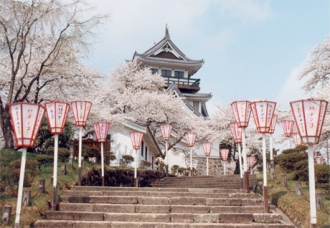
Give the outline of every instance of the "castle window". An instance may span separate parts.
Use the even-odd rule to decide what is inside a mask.
[[[184,72],[182,71],[175,71],[175,77],[178,78],[184,78]]]
[[[158,73],[158,69],[152,68],[151,67],[152,74],[157,74]]]
[[[197,101],[193,101],[193,106],[199,113],[199,102]]]
[[[171,75],[171,70],[161,70],[161,75],[164,76],[170,77]]]

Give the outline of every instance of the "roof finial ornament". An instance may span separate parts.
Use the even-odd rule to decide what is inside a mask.
[[[169,38],[169,34],[168,25],[166,23],[165,32],[165,36]]]

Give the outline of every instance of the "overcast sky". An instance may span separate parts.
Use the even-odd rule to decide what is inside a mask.
[[[289,102],[295,100],[304,98],[305,94],[301,91],[297,75],[308,59],[310,50],[329,36],[330,26],[330,0],[263,0],[259,1],[253,0],[90,0],[91,4],[97,6],[97,13],[110,13],[110,19],[99,31],[99,41],[94,46],[93,52],[90,56],[88,62],[98,70],[107,74],[119,63],[132,59],[134,52],[143,53],[164,37],[167,23],[171,39],[186,56],[192,59],[204,59],[205,63],[202,67],[192,78],[201,78],[201,92],[212,93],[214,97],[206,104],[210,113],[215,112],[214,104],[226,105],[235,100],[271,100],[277,102],[278,108],[289,111]]]

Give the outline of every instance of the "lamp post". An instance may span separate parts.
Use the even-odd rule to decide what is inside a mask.
[[[26,158],[27,148],[33,148],[34,146],[36,137],[39,131],[44,114],[45,110],[41,105],[37,104],[22,102],[17,103],[9,104],[9,108],[12,126],[13,132],[14,132],[15,144],[17,148],[22,148],[22,157],[21,162],[19,183],[17,203],[16,211],[15,224],[15,228],[19,228],[20,216],[21,210],[23,189]]]
[[[185,135],[185,137],[188,147],[190,147],[190,176],[194,175],[193,174],[192,165],[192,147],[194,146],[196,137],[198,135],[194,132],[186,132]]]
[[[290,137],[292,136],[293,132],[294,125],[294,121],[292,120],[282,120],[281,122],[283,130],[285,136],[289,138]],[[288,141],[288,148],[290,148],[290,141]]]
[[[106,142],[107,137],[110,125],[110,123],[106,122],[96,122],[98,123],[94,123],[94,129],[99,143],[100,141],[101,145],[101,170],[102,182],[102,186],[104,186],[104,144],[102,143]]]
[[[80,187],[81,183],[81,175],[82,169],[81,169],[82,149],[82,130],[83,128],[86,124],[89,114],[92,103],[87,101],[72,101],[71,104],[74,116],[75,123],[79,128],[79,145],[78,164],[78,184]]]
[[[313,145],[318,143],[319,141],[320,134],[322,130],[325,114],[327,108],[328,102],[323,100],[311,100],[301,100],[290,102],[291,110],[293,114],[296,125],[300,136],[303,143],[308,145],[308,158],[309,176],[310,198],[310,224],[313,228],[317,226],[316,208],[315,185],[314,167],[313,150]]]
[[[224,147],[220,148],[220,150],[221,160],[224,161],[224,175],[226,175],[226,162],[228,161],[228,157],[230,150],[230,148],[228,147]]]
[[[254,101],[256,102],[251,102],[251,108],[258,133],[262,134],[263,146],[263,184],[264,206],[264,213],[268,213],[269,209],[268,208],[268,189],[267,185],[266,156],[266,148],[265,135],[269,132],[273,117],[276,105],[276,103],[271,101]]]
[[[250,118],[251,111],[250,102],[245,100],[241,100],[243,101],[235,101],[231,103],[231,107],[236,121],[238,125],[238,127],[242,128],[242,137],[243,155],[244,175],[244,185],[247,192],[248,194],[250,191],[249,186],[249,182],[248,169],[246,157],[246,151],[245,132],[245,128],[248,126]]]
[[[242,130],[238,125],[236,122],[232,122],[229,124],[231,131],[233,139],[234,137],[234,142],[238,144],[239,160],[240,174],[241,182],[241,186],[243,186],[243,174],[242,159],[240,143],[242,142]]]
[[[209,165],[208,157],[210,156],[213,145],[213,143],[211,142],[204,142],[203,145],[204,155],[206,156],[207,160],[207,164],[206,173],[208,177],[209,174],[209,168],[208,163]]]
[[[165,141],[165,146],[166,162],[166,176],[168,176],[169,160],[168,162],[169,157],[168,150],[168,142],[170,138],[172,130],[172,125],[170,124],[163,124],[160,126],[163,138]]]
[[[134,187],[138,187],[138,183],[139,183],[137,176],[138,157],[137,150],[141,149],[140,148],[143,136],[143,133],[141,132],[130,132],[130,137],[132,144],[132,146],[135,151],[136,158],[135,161],[134,178]]]
[[[255,156],[247,156],[247,159],[248,165],[250,169],[251,171],[254,166],[256,162],[256,160]]]
[[[270,136],[270,167],[271,165],[270,170],[270,176],[271,180],[275,179],[275,171],[273,155],[273,144],[272,135],[275,131],[277,121],[278,117],[277,115],[273,115],[272,121],[271,123],[269,132]]]
[[[53,182],[53,191],[52,206],[52,210],[56,210],[57,200],[57,179],[58,157],[58,139],[59,135],[63,133],[64,127],[67,117],[70,106],[68,103],[64,102],[55,101],[53,102],[46,102],[45,105],[49,125],[51,134],[55,135],[54,136],[54,149]]]

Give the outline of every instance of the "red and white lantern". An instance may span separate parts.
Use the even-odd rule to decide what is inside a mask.
[[[87,101],[72,101],[71,104],[74,116],[74,118],[76,126],[85,126],[89,115],[92,104],[91,102]]]
[[[297,127],[300,136],[303,144],[315,144],[319,142],[319,139],[323,125],[324,120],[328,102],[323,100],[300,100],[296,101],[290,102],[291,108]]]
[[[34,148],[35,141],[41,125],[45,110],[41,105],[30,103],[20,102],[18,103],[9,104],[10,115],[13,129],[16,147],[20,148],[24,147],[29,148]]]
[[[257,131],[260,133],[265,134],[269,132],[273,117],[276,105],[276,102],[268,101],[254,101],[256,102],[251,102],[251,108],[254,119],[255,125],[256,123]]]
[[[228,159],[229,154],[230,150],[230,148],[220,148],[220,153],[222,161],[227,161]]]
[[[163,124],[160,126],[162,134],[164,140],[167,141],[170,139],[172,130],[172,125],[170,124]]]
[[[141,132],[130,132],[130,137],[132,144],[133,149],[135,150],[139,150],[140,148],[143,136],[143,133]]]
[[[247,160],[249,168],[253,168],[256,162],[256,160],[255,156],[247,156]]]
[[[251,112],[250,103],[249,101],[243,100],[241,101],[235,101],[231,103],[231,107],[235,118],[237,123],[240,128],[245,128],[248,126]]]
[[[188,147],[192,147],[194,146],[197,134],[194,132],[186,132],[185,135],[185,137]]]
[[[282,120],[281,122],[284,134],[287,137],[291,137],[293,133],[294,121],[292,120]]]
[[[233,139],[234,137],[234,142],[237,143],[241,143],[242,141],[242,129],[238,126],[237,122],[232,122],[229,124],[232,135]]]
[[[110,125],[110,123],[106,122],[96,122],[98,123],[94,123],[94,128],[98,142],[106,142],[107,137]]]
[[[68,113],[70,106],[68,103],[64,102],[55,101],[53,102],[49,102],[45,103],[46,111],[51,134],[62,134],[64,129],[64,127],[68,114]]]
[[[208,156],[206,157],[210,156],[212,150],[213,144],[212,142],[204,142],[203,144],[203,148],[205,156]]]

